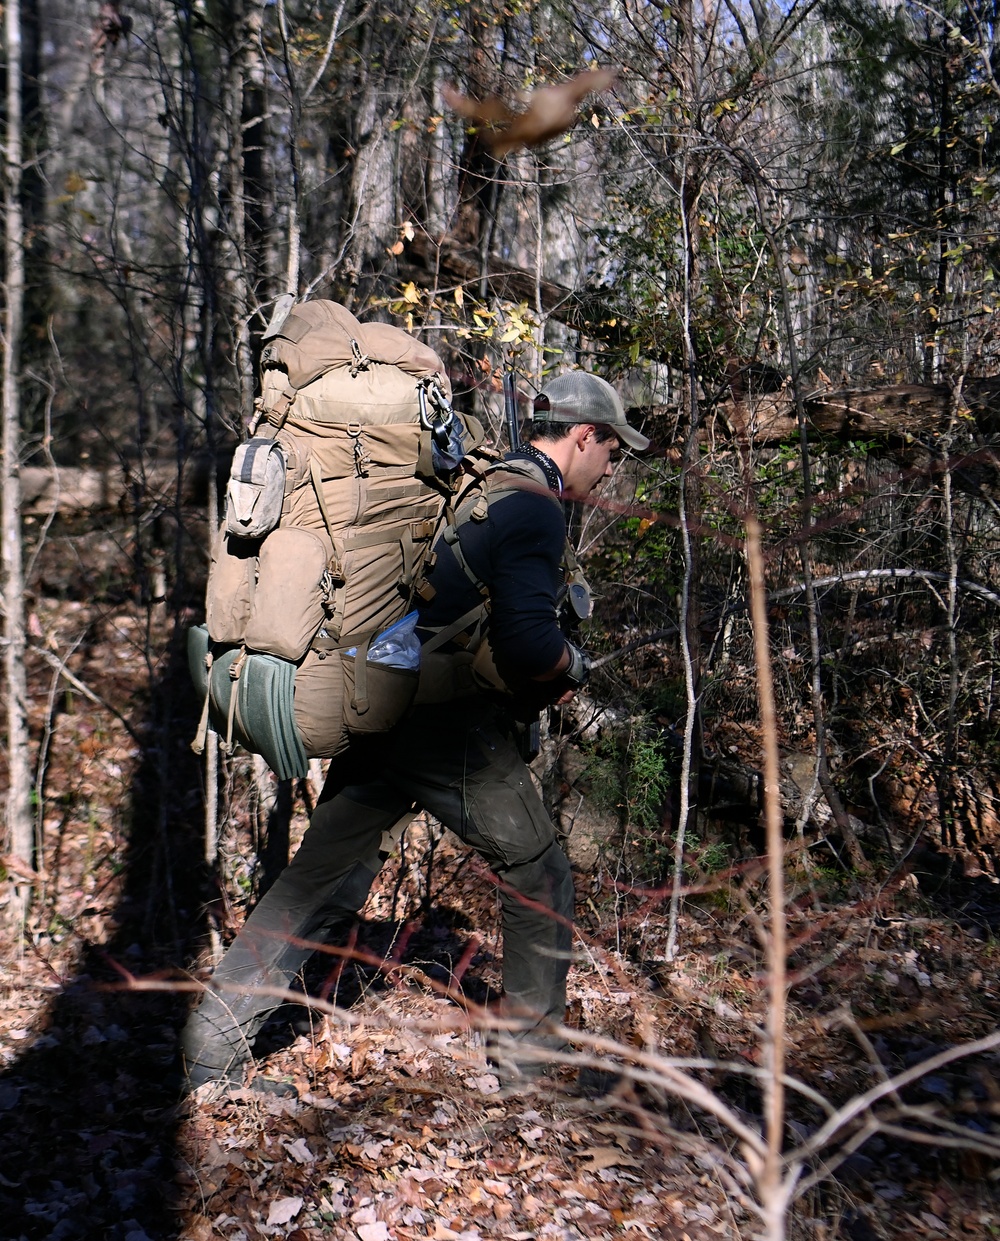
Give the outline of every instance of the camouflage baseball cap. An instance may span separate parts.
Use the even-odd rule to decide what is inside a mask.
[[[532,420],[574,424],[586,423],[611,425],[621,440],[631,448],[641,452],[648,448],[650,441],[627,423],[622,403],[615,389],[605,380],[591,373],[578,370],[565,373],[550,380],[545,384],[534,400]]]

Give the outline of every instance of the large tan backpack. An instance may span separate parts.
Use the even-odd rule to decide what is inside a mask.
[[[367,661],[369,643],[408,612],[421,581],[422,566],[456,482],[460,457],[484,438],[479,423],[452,411],[450,385],[439,355],[401,330],[381,323],[361,324],[343,305],[319,300],[295,305],[273,335],[262,356],[262,388],[250,442],[237,451],[224,524],[214,548],[206,601],[206,625],[191,633],[188,661],[206,702],[196,750],[210,718],[229,746],[239,742],[264,756],[281,779],[304,775],[308,757],[332,757],[345,747],[351,734],[381,731],[397,722],[415,696],[417,672]],[[259,513],[269,495],[281,497],[273,529],[260,533]]]

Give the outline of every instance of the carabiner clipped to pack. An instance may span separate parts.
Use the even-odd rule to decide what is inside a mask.
[[[463,430],[450,402],[434,376],[420,381],[418,388],[418,396],[421,427],[430,432],[432,461],[435,472],[440,475],[446,475],[457,469],[465,454],[465,448]],[[431,403],[435,408],[434,414],[430,408]]]

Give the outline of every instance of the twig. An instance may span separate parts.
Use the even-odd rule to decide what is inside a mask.
[[[644,646],[658,642],[679,632],[678,625],[672,624],[668,627],[656,630],[650,634],[629,643],[592,661],[591,665],[592,669],[600,668]]]
[[[848,1124],[867,1111],[883,1098],[897,1093],[900,1089],[950,1063],[1000,1046],[1000,1031],[970,1043],[959,1045],[948,1049],[875,1086],[843,1105],[796,1153],[798,1157],[809,1158],[831,1143],[839,1132]]]
[[[784,886],[784,859],[777,724],[768,627],[761,524],[753,512],[746,517],[748,571],[750,584],[751,613],[764,755],[764,807],[768,856],[769,930],[765,943],[768,968],[768,997],[766,1065],[770,1071],[764,1085],[767,1145],[765,1158],[757,1173],[760,1196],[769,1220],[770,1236],[781,1237],[788,1198],[795,1181],[793,1175],[783,1181],[781,1171],[785,1112],[784,1071],[787,1001],[786,916]]]
[[[107,701],[97,694],[71,672],[66,665],[57,655],[43,647],[31,645],[28,649],[42,658],[87,699],[108,712],[121,723],[129,735],[138,745],[142,746],[142,739],[127,718]]]
[[[890,568],[874,568],[831,575],[813,580],[812,586],[817,589],[832,585],[872,579],[895,579],[916,578],[921,580],[951,583],[951,573],[915,568],[894,567]],[[977,595],[996,606],[1000,606],[1000,596],[978,583],[964,579],[956,579],[955,586]],[[772,592],[769,597],[771,602],[789,599],[806,590],[806,583],[798,583],[790,587]],[[742,610],[746,606],[745,602],[730,607],[727,612]]]

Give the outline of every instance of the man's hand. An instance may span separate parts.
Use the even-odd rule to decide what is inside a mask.
[[[562,674],[563,679],[568,682],[573,692],[583,687],[589,679],[591,664],[590,658],[584,651],[567,640],[566,644],[569,657],[569,662]]]
[[[573,698],[578,690],[586,684],[590,674],[591,660],[587,654],[567,639],[564,650],[557,664],[548,672],[532,679],[537,682],[559,682],[552,688],[559,691],[558,696],[548,700],[554,705],[567,705]]]

